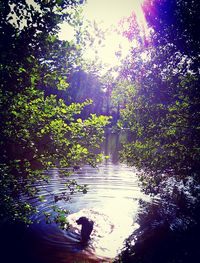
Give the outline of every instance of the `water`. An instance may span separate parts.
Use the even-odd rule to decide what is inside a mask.
[[[69,221],[72,228],[68,231],[63,231],[59,230],[55,227],[41,223],[38,230],[42,233],[42,239],[49,244],[61,245],[65,247],[68,254],[77,250],[80,242],[79,237],[79,229],[75,222],[80,216],[85,216],[91,219],[95,222],[90,244],[87,248],[82,250],[81,253],[99,257],[114,258],[123,246],[123,241],[138,227],[135,221],[139,207],[138,200],[144,196],[139,189],[136,173],[133,169],[121,164],[114,164],[110,161],[102,164],[97,168],[92,168],[89,166],[85,166],[80,170],[74,173],[70,178],[75,179],[81,184],[86,184],[90,187],[87,194],[78,193],[70,196],[70,201],[60,200],[56,203],[60,208],[64,208],[70,210]],[[65,191],[64,180],[60,178],[58,169],[53,169],[48,172],[52,175],[52,179],[48,187],[48,193],[52,193],[46,196],[46,201],[39,208],[40,211],[50,211],[51,204],[53,204],[55,195]],[[47,190],[42,190],[40,194],[45,192]]]
[[[95,169],[87,165],[76,171],[74,171],[70,179],[74,179],[81,184],[87,184],[89,188],[87,194],[79,193],[70,194],[68,189],[65,184],[67,178],[63,178],[59,170],[55,168],[48,171],[51,178],[50,182],[47,186],[38,181],[39,196],[43,196],[44,200],[42,203],[32,200],[38,208],[39,212],[33,219],[42,221],[38,224],[33,224],[29,229],[25,240],[31,244],[28,247],[30,257],[34,257],[36,262],[61,263],[90,262],[112,262],[124,246],[124,240],[140,226],[136,222],[136,218],[139,208],[139,200],[148,198],[139,189],[136,170],[118,162],[119,139],[119,135],[109,135],[106,140],[103,148],[103,152],[110,155],[111,158]],[[68,219],[71,227],[67,230],[60,230],[56,224],[46,224],[43,217],[43,212],[50,212],[55,202],[60,208],[69,210],[69,214]],[[83,246],[80,241],[80,229],[75,221],[81,216],[85,216],[94,221],[94,228],[88,245]],[[65,198],[61,199],[57,198],[61,195]]]

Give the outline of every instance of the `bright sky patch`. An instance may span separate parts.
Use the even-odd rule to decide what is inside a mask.
[[[111,28],[118,28],[120,20],[124,18],[129,17],[135,11],[137,21],[141,30],[145,32],[147,27],[144,15],[141,6],[144,0],[88,0],[83,9],[83,13],[84,25],[86,22],[86,20],[92,21],[96,21],[97,25],[104,30],[109,29],[109,33],[105,36],[104,45],[94,46],[89,47],[84,55],[84,59],[96,60],[98,56],[98,58],[102,63],[106,64],[108,68],[119,64],[120,62],[119,56],[116,56],[116,54],[120,54],[120,58],[125,57],[128,53],[131,44],[128,39],[119,34],[116,33],[115,30],[111,30]],[[72,40],[75,34],[73,28],[68,25],[64,24],[61,27],[61,31],[59,35],[60,39]]]

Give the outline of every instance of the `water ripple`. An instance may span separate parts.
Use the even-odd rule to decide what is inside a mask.
[[[46,225],[43,221],[38,225],[33,226],[34,230],[39,232],[43,242],[43,246],[50,247],[58,246],[61,250],[63,246],[66,250],[64,254],[68,258],[73,254],[78,251],[78,255],[87,255],[87,258],[93,257],[100,258],[105,257],[110,259],[114,258],[123,246],[124,240],[138,227],[135,223],[136,216],[139,208],[139,199],[147,197],[139,190],[136,171],[122,164],[113,164],[109,163],[102,164],[97,168],[92,168],[89,166],[83,166],[80,170],[74,171],[70,179],[74,179],[80,184],[85,184],[89,186],[88,194],[76,193],[70,195],[66,182],[69,178],[62,176],[59,169],[52,169],[46,172],[50,177],[50,183],[45,185],[39,181],[37,187],[39,190],[38,196],[44,198],[44,202],[30,201],[36,205],[39,212],[35,219],[42,219],[43,212],[50,212],[55,203],[61,208],[70,210],[70,214],[68,218],[70,225],[70,230],[60,230],[54,225]],[[91,240],[87,247],[82,248],[80,242],[80,230],[75,221],[81,216],[86,216],[95,222],[95,225]],[[90,261],[93,262],[103,262],[101,261]],[[58,199],[60,194],[62,198]],[[61,171],[65,171],[63,168]]]

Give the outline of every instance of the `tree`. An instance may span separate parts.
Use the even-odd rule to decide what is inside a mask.
[[[20,220],[26,223],[30,223],[30,214],[36,210],[29,202],[27,197],[36,195],[37,189],[34,183],[38,180],[48,181],[48,177],[42,172],[52,166],[69,167],[80,165],[86,162],[94,165],[100,161],[102,156],[94,153],[103,137],[103,128],[108,122],[108,117],[92,115],[84,120],[80,118],[81,110],[92,102],[88,100],[82,103],[76,103],[66,104],[58,90],[66,90],[69,85],[67,80],[69,72],[73,71],[76,60],[76,47],[73,43],[63,42],[57,39],[58,23],[64,19],[75,19],[66,11],[67,7],[75,8],[81,1],[35,1],[32,5],[22,0],[20,1],[2,1],[0,7],[0,52],[1,56],[0,65],[1,78],[0,95],[1,126],[0,143],[2,154],[0,160],[0,220]]]
[[[144,12],[149,26],[153,28],[156,34],[154,34],[153,39],[154,45],[158,46],[161,45],[165,45],[169,43],[173,43],[177,50],[193,59],[198,61],[195,63],[199,63],[200,45],[200,34],[198,24],[199,26],[200,20],[199,14],[200,8],[200,4],[198,0],[189,1],[187,0],[145,0],[143,6]]]
[[[68,99],[69,100],[73,102],[81,103],[88,99],[92,100],[92,104],[84,110],[83,109],[82,115],[87,116],[91,113],[96,113],[97,115],[102,114],[103,114],[102,108],[103,100],[104,93],[102,89],[102,84],[100,83],[99,76],[96,74],[92,72],[87,72],[82,69],[80,69],[75,72],[71,74],[70,79],[69,87],[67,91]]]
[[[133,83],[134,89],[132,94],[127,99],[127,103],[126,107],[122,112],[122,117],[124,122],[130,129],[132,133],[133,141],[125,146],[123,157],[129,164],[134,165],[142,171],[140,178],[143,184],[145,191],[149,193],[161,193],[169,178],[173,178],[175,183],[181,180],[186,186],[191,179],[193,183],[190,186],[190,192],[196,194],[196,186],[199,182],[199,152],[200,146],[199,129],[200,125],[199,120],[199,77],[193,66],[198,60],[198,48],[195,44],[189,55],[188,50],[183,44],[181,49],[177,41],[178,39],[189,40],[184,43],[193,45],[196,40],[191,37],[190,32],[186,31],[186,37],[182,38],[182,31],[176,30],[176,38],[172,38],[173,30],[171,20],[167,23],[165,19],[167,15],[173,14],[170,10],[167,14],[167,2],[175,4],[177,8],[183,7],[182,2],[187,3],[187,1],[159,1],[150,7],[154,8],[158,11],[157,6],[164,5],[166,9],[161,8],[153,18],[153,13],[149,13],[149,18],[151,15],[150,25],[154,26],[153,42],[147,46],[138,46],[131,51],[131,55],[126,60],[123,68],[121,74]],[[178,20],[184,13],[185,9],[173,13],[174,19]],[[154,18],[162,26],[160,28],[153,24]],[[180,30],[182,21],[178,26]],[[145,53],[145,59],[141,57]],[[149,12],[153,9],[148,8]],[[193,17],[194,20],[199,18]]]
[[[125,108],[121,110],[122,124],[130,129],[131,137],[130,141],[124,145],[122,156],[123,160],[139,169],[139,177],[142,188],[145,192],[154,196],[157,195],[156,202],[144,203],[138,218],[139,228],[127,240],[127,247],[122,253],[122,262],[193,262],[198,255],[197,241],[199,237],[199,198],[200,168],[199,164],[200,154],[200,124],[199,119],[200,115],[199,78],[199,36],[197,27],[199,19],[199,1],[170,1],[160,0],[156,1],[145,1],[144,9],[149,24],[154,30],[147,45],[134,47],[124,62],[120,75],[132,84]]]

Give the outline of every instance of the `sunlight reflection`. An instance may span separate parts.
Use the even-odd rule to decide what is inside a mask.
[[[125,38],[116,33],[117,32],[110,31],[110,34],[106,36],[105,43],[104,47],[97,47],[97,50],[93,49],[89,49],[85,52],[84,57],[86,59],[94,59],[97,54],[98,58],[104,63],[109,65],[110,66],[115,66],[119,64],[120,64],[120,60],[121,59],[122,59],[127,55],[130,48],[130,44],[128,40]],[[119,55],[120,52],[120,57],[116,55],[118,51]]]
[[[67,23],[62,23],[60,26],[60,31],[58,35],[60,40],[66,40],[70,41],[74,39],[75,35],[75,31],[74,28]]]
[[[103,66],[109,68],[118,65],[123,58],[127,55],[131,45],[127,38],[117,33],[116,31],[119,22],[122,18],[126,18],[130,17],[133,12],[136,14],[136,18],[141,31],[140,33],[142,36],[148,35],[148,29],[144,14],[142,9],[142,5],[144,0],[101,0],[88,0],[83,7],[83,27],[87,25],[87,20],[92,21],[96,21],[97,25],[103,30],[108,30],[108,31],[103,42],[104,45],[95,45],[87,48],[84,54],[84,58],[87,60],[98,61],[107,65]],[[61,30],[59,34],[59,38],[63,40],[72,40],[74,35],[73,28],[67,25],[63,24],[61,26]]]
[[[141,34],[145,35],[147,32],[147,26],[145,18],[142,9],[143,0],[131,1],[133,0],[112,0],[108,1],[104,0],[100,1],[94,0],[88,0],[87,4],[83,10],[83,14],[86,18],[90,20],[100,21],[104,22],[100,25],[105,29],[113,26],[114,30],[110,30],[105,40],[105,48],[98,47],[98,56],[102,62],[107,64],[108,68],[119,64],[121,59],[128,55],[131,44],[128,39],[116,33],[115,30],[118,26],[120,20],[125,17],[130,17],[133,12],[136,14],[137,21],[139,26],[141,30]],[[94,50],[88,49],[84,56],[87,59],[94,59],[96,55]],[[120,57],[115,55],[120,53]]]
[[[89,245],[91,252],[101,257],[107,257],[114,258],[122,248],[125,240],[131,233],[139,227],[134,218],[133,217],[133,213],[135,216],[140,204],[136,201],[130,200],[129,202],[121,197],[115,197],[117,198],[112,198],[107,202],[102,207],[98,209],[94,208],[88,209],[83,209],[76,213],[69,215],[68,219],[71,225],[76,233],[80,233],[80,227],[76,225],[76,221],[79,217],[84,216],[94,221],[94,228],[91,237],[91,241]]]
[[[134,9],[137,14],[141,8],[141,3],[144,1],[138,0],[108,0],[110,1],[104,0],[100,0],[102,1],[96,0],[88,0],[86,5],[84,9],[84,14],[87,19],[99,21],[103,21],[105,27],[109,27],[111,25],[116,25],[122,17],[129,17]]]

